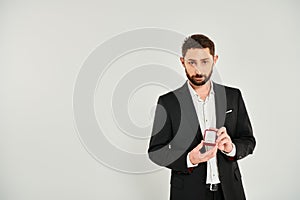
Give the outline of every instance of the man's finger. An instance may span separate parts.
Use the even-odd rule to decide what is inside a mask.
[[[231,141],[229,139],[228,137],[224,137],[221,141],[217,142],[222,145]]]
[[[203,141],[202,139],[201,143],[196,146],[195,148],[198,152],[203,146]]]
[[[222,140],[224,136],[220,135],[217,137],[216,143],[218,143]]]
[[[218,129],[217,134],[219,136],[224,133],[226,133],[226,128],[224,127],[220,127],[222,128]]]
[[[224,139],[226,136],[225,134],[220,134],[222,135],[219,135],[216,141],[217,143]]]

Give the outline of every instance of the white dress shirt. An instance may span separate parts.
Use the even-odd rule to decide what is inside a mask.
[[[211,81],[211,87],[208,95],[204,101],[200,97],[192,87],[189,81],[188,82],[188,86],[190,93],[192,97],[193,103],[196,111],[202,134],[204,134],[205,129],[214,128],[216,128],[216,121],[215,100],[215,94],[213,88],[213,84]],[[207,174],[206,183],[209,184],[215,184],[220,183],[216,157],[214,157],[207,161]],[[197,165],[198,164],[194,165],[190,162],[189,155],[188,153],[187,160],[187,166],[190,167],[196,167]],[[235,156],[236,150],[234,145],[233,144],[233,149],[230,153],[226,153],[226,155],[231,156]]]

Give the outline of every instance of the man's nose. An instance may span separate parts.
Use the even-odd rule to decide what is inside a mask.
[[[196,74],[201,74],[201,72],[199,68],[197,67],[195,67],[195,70]]]

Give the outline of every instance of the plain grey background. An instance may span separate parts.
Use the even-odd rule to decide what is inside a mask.
[[[113,36],[128,30],[146,27],[155,27],[177,31],[185,35],[202,32],[212,38],[215,42],[220,59],[217,66],[224,84],[239,87],[242,92],[251,118],[257,141],[257,147],[253,155],[241,161],[240,165],[248,199],[298,199],[300,195],[298,187],[299,171],[299,105],[299,58],[300,46],[299,12],[300,4],[297,0],[274,1],[146,1],[42,1],[22,1],[18,0],[8,1],[0,0],[0,159],[0,200],[47,200],[86,199],[90,200],[101,199],[128,199],[132,200],[149,199],[168,199],[169,191],[169,170],[163,169],[155,173],[139,174],[122,173],[104,166],[93,158],[83,146],[76,132],[73,116],[72,97],[76,78],[84,61],[97,46]],[[182,73],[178,60],[174,60],[178,69]]]

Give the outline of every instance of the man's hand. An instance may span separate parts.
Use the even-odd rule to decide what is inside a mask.
[[[195,147],[189,154],[189,158],[192,164],[194,165],[198,164],[202,162],[205,162],[214,157],[215,157],[218,149],[218,147],[217,145],[208,151],[202,154],[201,152],[200,154],[200,150],[203,146],[203,139],[200,144]]]
[[[230,153],[232,151],[233,147],[233,146],[230,136],[229,136],[225,127],[223,127],[217,130],[217,135],[218,137],[216,141],[217,145],[219,150],[224,151],[226,153]]]

